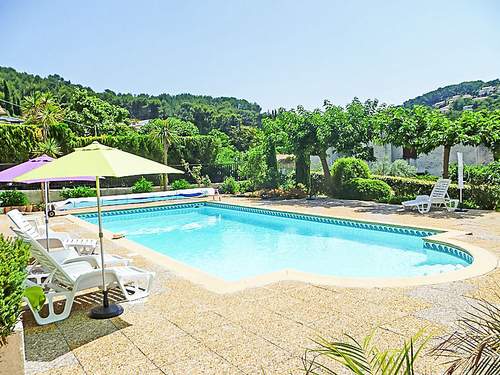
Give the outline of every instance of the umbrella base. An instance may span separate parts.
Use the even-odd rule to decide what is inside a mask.
[[[89,317],[93,319],[107,319],[121,315],[123,312],[123,307],[119,305],[113,304],[109,304],[107,307],[103,306],[99,306],[92,309],[91,310],[89,314]]]

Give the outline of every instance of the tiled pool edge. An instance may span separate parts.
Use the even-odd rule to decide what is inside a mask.
[[[489,251],[477,246],[462,242],[452,237],[465,233],[454,230],[425,228],[425,231],[438,233],[424,240],[457,248],[469,254],[474,260],[472,264],[462,269],[435,275],[400,278],[344,278],[306,273],[287,269],[234,282],[225,281],[177,261],[167,256],[125,238],[112,241],[129,251],[148,258],[156,264],[169,270],[181,277],[216,293],[231,293],[250,288],[261,287],[271,283],[290,280],[313,284],[343,287],[368,288],[378,287],[383,288],[408,287],[443,283],[457,281],[471,278],[486,274],[496,268],[498,261],[497,257]],[[163,209],[186,208],[208,204],[214,204],[213,202],[200,201],[183,204],[170,204],[166,206],[148,207],[155,211]],[[81,219],[82,214],[74,215],[67,215],[68,219],[74,223],[95,232],[96,225]],[[368,221],[353,219],[339,219],[349,221],[374,224],[379,225]],[[406,226],[389,223],[380,225],[417,229]],[[104,230],[105,238],[111,240],[113,236],[112,232]],[[114,211],[127,211],[145,209],[133,207]],[[252,208],[252,207],[221,203],[222,205]],[[271,211],[292,212],[267,208],[262,210]],[[320,216],[315,214],[297,213],[304,216]],[[337,219],[338,218],[321,215],[321,217]],[[109,213],[113,211],[105,211]]]

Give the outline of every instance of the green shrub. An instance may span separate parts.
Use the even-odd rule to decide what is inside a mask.
[[[19,318],[22,308],[21,304],[24,288],[24,282],[26,278],[26,268],[30,257],[29,246],[20,240],[16,240],[5,238],[0,233],[0,343],[5,343],[5,339],[13,330]]]
[[[394,193],[389,185],[385,182],[380,180],[367,178],[355,178],[350,181],[349,185],[349,192],[350,198],[354,199],[365,200],[374,200],[378,201],[391,199],[389,198],[394,195]]]
[[[242,180],[244,181],[239,181],[239,192],[241,193],[252,192],[255,190],[255,186],[253,185],[252,181],[248,180]]]
[[[235,194],[239,192],[240,191],[240,187],[238,182],[232,177],[227,177],[223,182],[220,188],[221,193],[230,194]]]
[[[0,193],[0,203],[2,207],[21,206],[27,205],[28,204],[28,200],[27,196],[23,192],[16,190],[7,190]]]
[[[89,197],[95,197],[96,195],[96,190],[93,188],[86,186],[74,186],[76,187],[68,188],[63,188],[60,193],[61,197],[64,199],[74,198]]]
[[[352,179],[357,178],[370,178],[370,171],[366,161],[352,157],[338,158],[333,164],[331,173],[332,177],[332,192],[339,197],[344,197],[344,193],[348,193],[349,184]]]
[[[492,210],[500,208],[500,185],[496,184],[486,185],[468,184],[464,186],[463,195],[463,200],[466,201],[469,207]],[[389,176],[374,176],[374,178],[384,181],[394,190],[395,196],[406,197],[410,197],[414,198],[417,195],[429,195],[435,185],[435,181],[431,181],[414,178],[397,177]],[[450,197],[457,199],[459,196],[459,190],[457,184],[451,184],[448,190]]]
[[[139,180],[136,181],[132,187],[132,192],[135,193],[148,193],[153,191],[153,183],[142,176]]]
[[[413,166],[409,164],[406,160],[401,159],[395,160],[392,164],[389,160],[385,159],[384,160],[376,162],[370,165],[370,169],[372,173],[379,175],[399,176],[406,177],[412,177],[416,175],[417,169]]]
[[[187,180],[183,179],[178,179],[180,180],[176,180],[171,183],[171,188],[172,190],[176,190],[189,189],[191,186],[189,182]]]
[[[464,165],[464,181],[468,183],[475,184],[500,184],[500,161],[495,161],[485,165]],[[458,166],[455,162],[449,166],[449,174],[450,178],[454,181],[458,181]]]

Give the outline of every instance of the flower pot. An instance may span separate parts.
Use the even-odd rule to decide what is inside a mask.
[[[24,375],[24,343],[22,322],[18,322],[13,333],[6,338],[6,344],[0,347],[0,375]]]

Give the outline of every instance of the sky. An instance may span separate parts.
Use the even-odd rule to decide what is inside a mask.
[[[81,1],[59,0],[0,0],[0,22],[2,45],[0,49],[0,65],[39,75],[59,74],[66,79],[102,91],[107,88],[117,92],[159,94],[190,93],[217,96],[232,96],[259,103],[264,110],[302,105],[310,109],[321,107],[325,98],[342,106],[356,96],[362,100],[376,98],[385,103],[400,104],[405,100],[446,85],[471,80],[490,80],[500,77],[500,0],[345,1],[263,0],[181,0],[175,1],[89,0]]]

